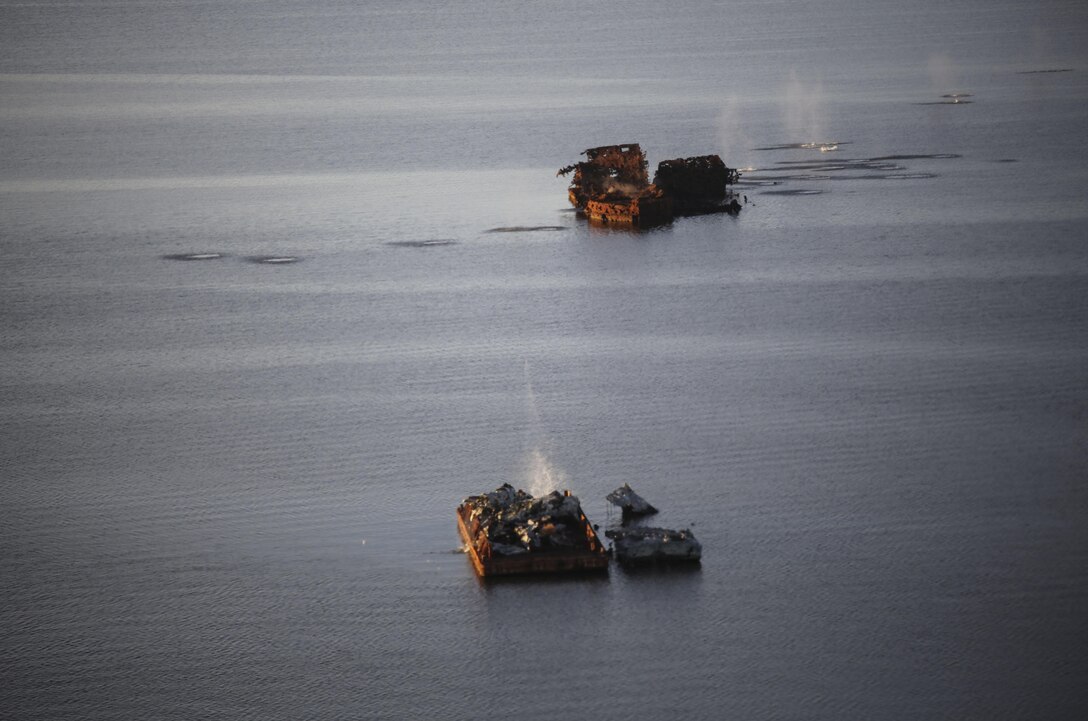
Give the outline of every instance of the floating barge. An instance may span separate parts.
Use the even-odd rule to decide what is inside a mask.
[[[581,508],[578,498],[569,491],[557,492],[538,498],[505,484],[491,493],[466,498],[457,509],[458,528],[477,574],[482,577],[528,574],[546,574],[588,572],[607,572],[609,561],[608,553]]]
[[[583,152],[587,160],[564,167],[556,173],[562,176],[574,172],[567,194],[571,204],[592,221],[605,224],[624,224],[636,226],[653,226],[670,222],[674,217],[723,212],[735,214],[742,208],[729,187],[739,180],[739,171],[727,167],[717,154],[661,161],[651,184],[644,152],[637,143],[590,148]]]

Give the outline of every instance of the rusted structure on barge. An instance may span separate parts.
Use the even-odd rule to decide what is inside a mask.
[[[711,155],[661,161],[651,184],[648,174],[648,165],[644,153],[637,143],[588,148],[584,153],[587,160],[564,167],[558,171],[558,175],[573,174],[568,193],[569,201],[592,221],[647,226],[663,224],[678,216],[723,212],[736,213],[742,208],[728,187],[739,180],[739,172],[726,166],[719,156]]]
[[[579,500],[568,491],[561,494],[557,491],[538,499],[505,483],[493,492],[467,498],[457,509],[458,528],[466,546],[466,550],[478,575],[484,577],[524,574],[545,574],[579,572],[607,572],[609,560],[608,554],[581,508]]]

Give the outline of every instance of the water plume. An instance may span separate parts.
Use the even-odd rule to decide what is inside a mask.
[[[717,150],[728,167],[748,168],[753,165],[752,159],[749,155],[753,144],[745,130],[748,124],[740,106],[740,100],[734,95],[725,100],[716,120],[718,139]]]
[[[783,119],[784,128],[790,138],[796,138],[808,143],[820,143],[824,135],[825,104],[822,80],[804,81],[795,70],[791,70],[783,95]]]
[[[938,52],[930,55],[927,62],[927,69],[932,89],[936,95],[948,98],[959,96],[962,89],[959,86],[959,71],[951,56],[946,53]]]
[[[534,390],[530,379],[529,364],[527,359],[524,363],[524,374],[526,394],[526,408],[529,421],[527,428],[526,446],[527,450],[524,458],[520,485],[532,495],[537,497],[569,487],[569,479],[566,473],[551,461],[548,455],[548,450],[551,444],[544,431],[544,427]]]

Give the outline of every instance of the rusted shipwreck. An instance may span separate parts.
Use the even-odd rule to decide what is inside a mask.
[[[458,527],[475,570],[482,577],[522,574],[541,574],[583,572],[607,572],[609,560],[608,553],[581,508],[579,499],[569,491],[552,493],[538,498],[504,483],[495,491],[466,498],[457,509]]]
[[[722,212],[737,213],[742,207],[729,187],[739,180],[739,171],[726,166],[718,155],[709,155],[662,161],[658,166],[651,184],[648,174],[648,165],[644,153],[637,143],[592,148],[583,152],[587,160],[561,168],[556,175],[573,174],[568,194],[571,203],[592,222],[652,226],[670,222],[674,217]]]

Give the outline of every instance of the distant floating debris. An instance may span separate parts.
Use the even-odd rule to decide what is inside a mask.
[[[278,265],[290,264],[298,262],[300,259],[295,256],[251,256],[248,261],[259,264]]]
[[[784,190],[767,190],[761,195],[770,196],[815,196],[824,195],[824,191],[813,188],[794,188],[796,189]]]
[[[224,254],[213,252],[205,252],[201,253],[173,254],[162,255],[163,259],[183,261],[199,261],[216,260],[225,257]]]
[[[1073,72],[1074,68],[1057,68],[1055,69],[1041,69],[1022,71],[1020,71],[1016,74],[1039,74],[1056,73]]]
[[[611,503],[621,508],[624,518],[650,515],[659,511],[633,490],[627,482],[621,486],[608,494],[604,497]]]
[[[453,239],[425,239],[423,240],[409,240],[387,241],[385,245],[396,247],[422,248],[431,247],[453,245],[459,242]]]
[[[922,105],[948,105],[969,104],[974,101],[969,100],[973,95],[969,93],[948,93],[940,96],[941,99],[937,101],[921,102],[915,104]]]
[[[508,226],[492,228],[484,231],[490,233],[505,233],[528,232],[553,231],[561,231],[569,229],[565,226],[545,225],[547,226]]]
[[[808,142],[790,143],[753,148],[756,151],[789,150],[819,150],[822,152],[829,152],[838,150],[840,146],[852,144],[850,141],[845,141],[831,140],[820,142]]]

